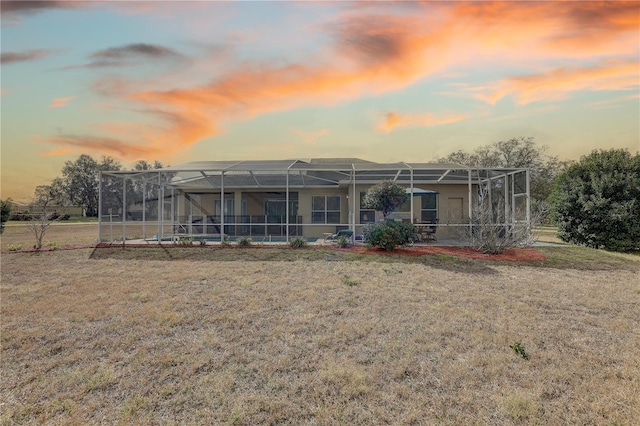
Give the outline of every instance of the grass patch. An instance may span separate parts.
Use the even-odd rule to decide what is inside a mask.
[[[536,264],[538,266],[559,269],[600,270],[615,270],[622,269],[634,271],[640,271],[640,253],[632,254],[624,254],[583,247],[573,246],[565,246],[561,247],[539,247],[538,250],[544,253],[547,259]]]
[[[9,227],[2,236],[2,296],[0,398],[3,403],[0,424],[91,424],[102,418],[116,424],[453,424],[636,424],[638,417],[637,355],[640,350],[639,288],[640,256],[569,246],[539,248],[547,260],[517,263],[437,254],[418,256],[361,253],[314,247],[296,251],[285,246],[215,247],[170,245],[140,248],[121,247],[63,250],[67,244],[96,238],[96,224],[54,225],[46,236],[59,243],[61,250],[37,253],[7,252],[9,244],[34,245],[26,227]]]
[[[453,424],[591,424],[634,424],[638,417],[637,356],[640,346],[638,270],[628,266],[616,269],[556,267],[465,259],[441,255],[413,257],[359,254],[335,250],[237,247],[213,248],[191,247],[144,249],[123,248],[64,250],[36,253],[12,253],[2,256],[2,298],[0,395],[3,424],[90,424],[104,418],[115,424]],[[579,250],[572,261],[574,265],[590,264],[593,253]],[[525,362],[509,346],[523,341],[530,359]],[[570,255],[558,250],[550,264]],[[606,253],[597,252],[609,267],[614,267]]]

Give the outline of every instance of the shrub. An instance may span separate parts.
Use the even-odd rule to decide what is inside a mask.
[[[632,251],[640,248],[640,153],[633,156],[626,150],[612,149],[604,151],[593,151],[590,155],[582,157],[578,163],[572,165],[557,179],[551,198],[555,208],[555,216],[559,230],[558,236],[564,241],[596,248],[602,248],[615,251]]]
[[[10,215],[12,206],[9,200],[3,201],[5,200],[0,200],[0,232],[1,234],[4,229],[5,224],[9,219]]]
[[[237,245],[243,247],[250,246],[252,242],[252,241],[249,237],[245,236],[241,236],[237,241]]]
[[[290,247],[295,249],[302,248],[306,247],[308,243],[303,237],[296,237],[289,241],[289,243]]]
[[[58,243],[54,241],[50,241],[46,243],[45,246],[50,248],[54,250],[59,248],[60,247]]]
[[[350,240],[346,236],[342,235],[337,239],[336,244],[337,246],[341,248],[345,248],[349,246]]]
[[[8,250],[11,251],[18,251],[22,250],[22,245],[20,244],[11,244],[8,246]]]
[[[527,247],[532,246],[535,242],[535,238],[531,232],[531,228],[535,226],[539,223],[539,216],[531,216],[530,222],[522,221],[516,221],[512,213],[508,212],[505,216],[504,210],[492,210],[487,203],[483,203],[473,208],[473,215],[474,219],[472,228],[466,227],[461,228],[460,233],[460,237],[470,246],[480,251],[485,254],[500,254],[508,249],[516,247]]]
[[[388,251],[392,251],[398,246],[403,246],[411,244],[417,239],[417,232],[415,227],[412,223],[389,221],[372,224],[367,225],[364,230],[364,239],[366,243],[374,247],[378,247]]]
[[[192,245],[194,240],[195,239],[191,236],[189,237],[180,237],[178,241],[178,244],[181,245]]]

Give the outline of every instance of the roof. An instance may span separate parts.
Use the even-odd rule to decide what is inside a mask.
[[[392,180],[401,184],[467,184],[473,173],[476,181],[479,174],[476,170],[460,164],[452,163],[408,163],[404,162],[386,163],[378,163],[356,158],[315,158],[306,159],[223,161],[197,161],[150,171],[126,171],[104,172],[105,175],[122,175],[134,179],[144,179],[150,182],[155,181],[159,175],[164,175],[164,181],[167,186],[178,188],[222,188],[260,188],[311,187],[333,187],[351,185],[354,181],[364,184],[376,183],[383,180]],[[491,173],[482,168],[482,173],[489,177],[496,172],[503,175],[525,169],[490,169]]]

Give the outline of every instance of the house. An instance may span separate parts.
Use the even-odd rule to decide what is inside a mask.
[[[80,217],[85,216],[85,210],[82,206],[72,205],[50,204],[44,206],[37,204],[32,204],[20,203],[9,199],[11,206],[11,220],[28,220],[35,215],[39,217],[46,211],[49,216],[62,217],[66,216],[71,217]]]
[[[222,161],[199,161],[155,170],[101,172],[99,201],[100,241],[110,241],[155,236],[160,239],[171,239],[181,235],[213,239],[248,236],[256,240],[286,241],[298,235],[313,240],[341,229],[353,229],[358,236],[366,224],[381,220],[381,213],[363,208],[362,199],[369,187],[389,179],[404,187],[411,196],[410,201],[393,212],[390,218],[420,225],[436,223],[439,237],[455,238],[463,227],[473,225],[474,207],[483,197],[492,197],[496,210],[514,214],[503,216],[512,221],[529,221],[529,177],[527,169],[474,169],[458,164],[414,163],[378,163],[355,158],[319,158],[307,160]]]

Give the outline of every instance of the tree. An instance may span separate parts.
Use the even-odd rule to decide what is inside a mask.
[[[62,170],[64,191],[71,202],[83,206],[86,210],[86,216],[96,216],[97,212],[99,193],[99,175],[101,171],[114,171],[122,169],[120,163],[110,157],[102,157],[100,164],[87,154],[82,154],[75,162],[67,161]]]
[[[551,199],[554,205],[556,218],[559,229],[559,237],[564,241],[596,248],[603,248],[615,251],[628,251],[640,249],[640,153],[632,157],[628,150],[612,149],[608,150],[593,151],[589,156],[583,156],[579,162],[570,166],[556,181]]]
[[[409,223],[397,222],[387,220],[390,213],[409,200],[409,195],[403,187],[391,181],[384,181],[369,188],[363,199],[363,208],[372,209],[382,212],[384,219],[384,223],[376,223],[367,225],[364,230],[365,239],[369,245],[382,248],[388,251],[394,250],[398,246],[406,245],[413,241],[417,238],[415,226]]]
[[[29,205],[29,213],[30,219],[27,226],[34,235],[35,241],[34,249],[39,250],[42,246],[42,242],[47,230],[51,223],[50,216],[48,209],[51,203],[55,201],[56,197],[60,195],[55,193],[56,189],[51,186],[39,186],[35,188],[34,197]]]
[[[158,160],[154,160],[153,164],[150,163],[145,160],[140,160],[135,163],[134,168],[135,171],[139,171],[152,170],[162,169],[164,167],[162,163]]]
[[[0,200],[0,233],[2,233],[4,229],[5,225],[5,224],[9,219],[11,212],[12,207],[11,200],[12,199],[9,199],[5,200]]]
[[[384,181],[369,188],[363,199],[363,207],[367,209],[371,209],[382,212],[385,222],[390,213],[409,200],[409,196],[403,187],[391,181]]]
[[[533,137],[518,137],[477,148],[473,153],[467,153],[463,151],[457,151],[437,160],[441,162],[450,162],[462,164],[470,167],[485,168],[528,168],[530,172],[530,180],[531,184],[530,191],[531,198],[535,200],[547,200],[552,191],[554,178],[568,166],[567,162],[561,161],[556,157],[546,155],[547,145],[537,145]]]

